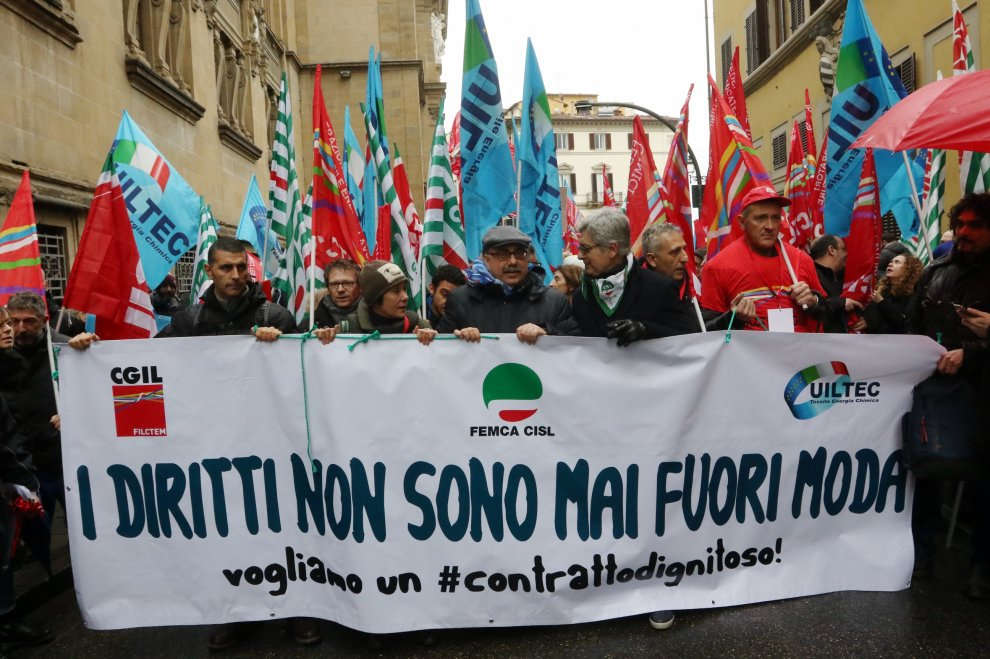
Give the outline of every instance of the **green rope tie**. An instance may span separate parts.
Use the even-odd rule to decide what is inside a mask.
[[[940,345],[942,345],[942,332],[940,331],[936,333],[936,342]]]
[[[357,346],[371,341],[398,340],[414,340],[418,341],[418,337],[414,334],[381,334],[377,329],[372,332],[367,334],[340,334],[336,335],[335,339],[355,339],[355,341],[347,346],[348,351],[353,352]],[[439,334],[434,337],[433,341],[454,340],[460,340],[460,338],[451,334]],[[498,335],[492,334],[481,334],[481,339],[495,340],[499,340]]]
[[[731,313],[730,320],[727,331],[726,330],[725,341],[724,339],[725,344],[729,344],[731,340],[731,336],[732,328],[736,314],[736,311],[733,309]]]
[[[61,347],[53,344],[53,359],[55,367],[51,374],[52,380],[56,382],[59,380],[58,358],[61,348]]]

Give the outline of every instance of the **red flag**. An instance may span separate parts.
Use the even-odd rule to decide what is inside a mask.
[[[663,211],[659,191],[659,176],[646,134],[639,116],[635,116],[633,122],[633,138],[630,165],[629,181],[627,186],[626,213],[630,222],[630,238],[634,244],[639,238],[644,228],[655,221]]]
[[[806,136],[806,146],[805,153],[806,159],[810,159],[810,164],[814,167],[816,163],[816,150],[817,144],[814,133],[813,116],[814,108],[811,103],[809,90],[805,88],[805,121],[804,121]]]
[[[4,306],[12,294],[22,291],[28,291],[43,295],[45,287],[37,236],[37,230],[30,185],[29,172],[25,169],[5,220],[0,229],[0,306]]]
[[[374,260],[391,261],[391,210],[389,205],[384,205],[377,208],[376,240],[374,252],[372,257]]]
[[[423,227],[412,197],[408,176],[404,163],[399,152],[398,145],[394,144],[393,170],[392,174],[393,184],[399,200],[407,226],[410,246],[417,261],[419,258]]]
[[[461,114],[459,110],[455,115],[450,135],[448,137],[448,149],[451,165],[451,170],[454,177],[457,182],[457,191],[458,205],[462,227],[464,223],[463,194],[463,190],[461,180],[460,136]]]
[[[730,242],[742,234],[737,218],[742,210],[741,201],[754,186],[771,186],[770,178],[754,150],[751,142],[738,120],[731,112],[725,99],[719,91],[713,79],[709,77],[712,105],[710,120],[710,162],[701,217],[707,230],[708,248],[707,259],[711,259]]]
[[[876,269],[878,257],[883,246],[882,233],[882,218],[880,210],[876,173],[872,149],[867,149],[865,156],[857,194],[855,199],[849,233],[846,238],[847,257],[843,290],[843,296],[867,304],[871,299],[876,281]]]
[[[89,210],[64,297],[64,306],[96,315],[96,333],[103,339],[149,338],[157,329],[150,299],[150,291],[146,282],[125,203],[112,159],[108,156]]]
[[[824,210],[827,176],[827,148],[828,140],[827,135],[823,139],[820,148],[810,192],[809,201],[813,227],[813,239],[824,235]]]
[[[350,196],[347,192],[342,165],[341,155],[332,125],[326,111],[321,85],[321,66],[317,65],[314,86],[313,112],[314,130],[313,148],[314,156],[312,203],[312,231],[317,244],[316,265],[322,269],[331,261],[346,256],[362,265],[369,257],[367,243]]]
[[[743,87],[742,85],[739,61],[739,47],[736,46],[729,71],[725,79],[725,99],[732,113],[738,120],[750,141],[752,140],[750,126]]]
[[[813,222],[810,211],[810,183],[807,170],[804,149],[801,143],[799,125],[796,120],[792,126],[790,147],[784,195],[791,200],[791,205],[788,209],[788,216],[793,234],[792,244],[802,249],[806,247],[814,237],[813,230]]]
[[[617,206],[613,191],[606,170],[606,165],[602,164],[603,188],[603,205],[613,207]]]
[[[579,222],[580,213],[568,186],[566,190],[564,231],[564,241],[566,249],[572,254],[577,255],[579,252],[579,239],[577,230],[577,226]]]

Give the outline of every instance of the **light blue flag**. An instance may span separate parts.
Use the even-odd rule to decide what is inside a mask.
[[[561,204],[555,142],[548,99],[532,43],[528,40],[527,45],[524,86],[521,110],[521,131],[516,148],[517,165],[520,169],[519,229],[532,238],[537,257],[543,266],[559,266],[562,260],[563,240],[561,224]],[[547,284],[552,280],[552,272],[547,268]]]
[[[344,126],[344,139],[343,172],[347,187],[354,204],[356,212],[363,227],[365,223],[364,216],[364,207],[361,187],[365,172],[365,166],[364,151],[361,147],[357,137],[351,126],[349,105],[345,105]]]
[[[848,234],[854,201],[859,182],[864,154],[864,150],[849,148],[853,141],[893,105],[907,94],[862,5],[862,0],[848,0],[837,70],[830,124],[828,133],[826,198],[824,211],[826,233],[843,236]],[[880,189],[881,211],[893,211],[904,236],[909,237],[917,231],[918,219],[911,197],[910,181],[901,154],[878,149],[874,153]],[[920,191],[923,181],[924,169],[912,161],[911,170]]]
[[[369,253],[374,253],[377,237],[377,208],[382,205],[374,158],[368,157],[365,168],[361,193],[363,198],[362,204],[365,212],[361,219],[362,228],[366,237]],[[365,153],[366,157],[370,155],[370,151]]]
[[[182,255],[196,246],[198,236],[200,197],[186,182],[163,156],[124,110],[111,151],[148,286],[153,290],[158,286]]]
[[[265,236],[267,225],[267,209],[262,196],[255,176],[252,175],[245,198],[236,235],[238,239],[245,240],[251,243],[259,257],[267,247],[268,254],[264,264],[266,279],[272,279],[278,269],[279,260],[282,256],[283,251],[274,231],[268,228],[268,237],[266,242]]]
[[[478,0],[467,0],[462,89],[460,134],[461,146],[461,172],[463,217],[465,225],[465,240],[468,258],[475,259],[480,255],[482,236],[504,216],[515,211],[515,178],[503,114],[502,102],[496,65]]]

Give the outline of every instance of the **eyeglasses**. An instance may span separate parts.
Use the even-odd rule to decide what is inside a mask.
[[[589,253],[599,245],[585,245],[579,243],[578,250],[579,254],[584,255]]]
[[[489,250],[485,253],[495,259],[501,261],[506,261],[513,257],[517,260],[521,261],[528,260],[529,254],[529,250],[525,248],[518,248],[513,249],[501,248]]]
[[[332,281],[327,284],[328,288],[352,288],[357,286],[357,282],[353,281]]]

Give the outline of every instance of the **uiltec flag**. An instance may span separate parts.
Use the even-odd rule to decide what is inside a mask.
[[[755,152],[745,131],[731,111],[718,89],[713,79],[709,76],[712,105],[710,120],[710,163],[701,216],[707,235],[709,260],[730,242],[742,234],[737,219],[742,209],[741,203],[748,190],[757,185],[770,185],[770,178]]]
[[[369,252],[375,252],[377,228],[378,209],[381,205],[380,186],[378,181],[376,164],[371,152],[370,141],[365,147],[365,168],[361,190],[363,213],[361,220],[363,231],[367,241]]]
[[[538,63],[532,44],[528,39],[521,116],[522,123],[517,158],[520,169],[519,229],[531,237],[538,261],[546,268],[548,284],[552,277],[550,268],[558,266],[562,260],[563,240],[561,222],[561,206],[555,140],[548,101]]]
[[[389,210],[391,221],[390,231],[391,239],[388,248],[391,254],[391,261],[400,267],[407,276],[409,284],[408,289],[412,307],[419,308],[421,300],[421,284],[418,260],[412,245],[404,212],[394,181],[388,142],[384,121],[384,101],[379,62],[374,57],[373,47],[369,54],[369,71],[366,90],[365,121],[371,153],[375,164],[380,196]],[[377,244],[383,235],[379,230],[376,242],[376,253],[383,253]]]
[[[633,243],[638,242],[643,230],[661,217],[663,207],[660,191],[659,175],[649,143],[648,137],[643,127],[640,117],[638,115],[633,118],[633,134],[629,175],[626,198],[626,212],[630,225],[630,238]]]
[[[883,246],[882,231],[882,217],[880,213],[876,173],[873,161],[872,149],[867,149],[850,225],[850,231],[845,241],[848,254],[845,270],[843,289],[843,296],[858,301],[864,305],[870,302],[876,279],[876,264]]]
[[[132,184],[128,189],[135,190],[134,165],[119,164],[121,142],[117,140],[105,161],[86,220],[67,285],[63,303],[65,307],[95,315],[95,332],[103,339],[148,338],[158,330],[150,299],[150,290],[146,280],[119,172],[123,169]]]
[[[825,232],[843,237],[847,235],[864,155],[863,150],[850,148],[851,144],[886,111],[906,95],[906,91],[871,23],[861,0],[848,0],[837,70],[828,137],[826,194],[824,210]],[[909,174],[916,178],[916,187],[921,188],[923,170],[913,162],[908,173],[900,153],[878,150],[874,155],[878,178],[881,210],[893,212],[904,236],[914,235],[918,225],[917,213],[913,205]]]
[[[270,228],[283,238],[286,244],[291,240],[296,220],[301,210],[301,203],[296,164],[292,109],[288,86],[287,75],[283,72],[281,82],[269,177],[269,186],[268,221]]]
[[[959,156],[961,183],[961,189],[965,195],[972,192],[981,193],[990,189],[990,154],[971,152],[960,152]],[[954,0],[952,4],[954,21],[953,48],[953,75],[960,75],[977,70],[966,23],[962,13]]]
[[[128,114],[124,110],[111,151],[111,156],[124,198],[126,207],[149,286],[154,289],[161,282],[181,256],[194,245],[198,223],[199,197],[164,157]]]
[[[463,231],[457,199],[456,186],[453,177],[444,128],[444,100],[441,100],[433,142],[426,197],[423,238],[421,254],[425,270],[423,276],[432,277],[440,266],[446,263],[461,269],[468,267]]]
[[[23,171],[22,178],[4,222],[0,230],[0,307],[5,305],[10,296],[17,292],[28,291],[43,296],[45,287],[44,274],[42,270],[28,169]]]
[[[260,192],[256,177],[252,175],[244,201],[236,235],[238,239],[245,240],[252,245],[259,258],[267,252],[267,258],[264,258],[264,274],[263,279],[270,279],[277,272],[283,251],[275,233],[269,229],[267,220],[268,212]]]
[[[205,270],[205,266],[208,262],[208,251],[217,240],[219,233],[218,225],[213,215],[210,207],[201,199],[201,208],[195,259],[193,269],[193,274],[190,294],[189,304],[196,304],[209,287],[211,281]]]
[[[466,0],[466,25],[464,49],[460,133],[462,207],[468,257],[475,260],[480,254],[482,236],[503,217],[516,211],[515,191],[516,179],[503,114],[502,101],[496,64],[482,15],[479,0]]]
[[[321,66],[317,65],[314,86],[313,115],[314,119],[312,203],[312,224],[310,228],[315,238],[315,265],[321,268],[337,258],[347,257],[362,265],[369,257],[366,241],[349,194],[344,185],[344,180],[341,156],[333,127],[327,114],[321,86]]]
[[[739,46],[735,48],[729,71],[725,78],[724,96],[731,113],[737,118],[747,137],[751,141],[751,132],[741,76]]]

